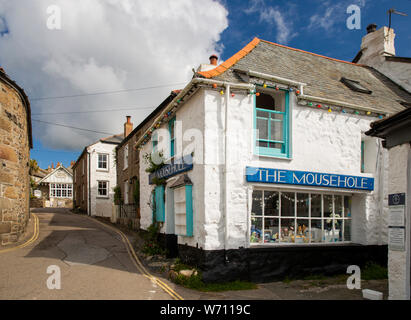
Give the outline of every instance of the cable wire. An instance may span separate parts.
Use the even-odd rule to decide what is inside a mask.
[[[77,127],[70,126],[62,124],[53,123],[40,120],[36,119],[32,119],[32,121],[34,121],[42,123],[51,125],[64,127],[74,129],[79,130],[96,133],[102,134],[115,135],[114,133],[110,133],[101,131],[94,130],[81,128]]]
[[[182,85],[186,84],[185,82],[183,83],[179,83],[162,85],[147,87],[137,88],[131,89],[127,89],[112,91],[104,91],[92,93],[78,94],[74,95],[58,96],[45,97],[33,98],[29,99],[32,101],[46,100],[57,99],[74,98],[77,97],[90,96],[99,95],[112,94],[128,92],[134,91],[138,91],[151,89],[162,88],[166,87]]]

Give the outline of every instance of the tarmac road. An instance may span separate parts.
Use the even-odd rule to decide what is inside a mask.
[[[39,235],[36,241],[22,248],[18,248],[7,252],[0,252],[0,299],[81,299],[85,300],[94,299],[108,299],[169,300],[173,298],[156,284],[138,271],[132,260],[119,234],[86,217],[69,213],[68,209],[48,208],[32,210],[39,218]],[[61,289],[48,289],[47,282],[50,276],[49,283],[55,286],[56,268],[47,273],[48,266],[58,266],[60,270]]]

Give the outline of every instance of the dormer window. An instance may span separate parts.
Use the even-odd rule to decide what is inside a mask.
[[[353,80],[342,77],[341,80],[342,84],[343,83],[349,88],[354,91],[362,93],[371,94],[372,92],[372,91],[366,88],[358,81]]]

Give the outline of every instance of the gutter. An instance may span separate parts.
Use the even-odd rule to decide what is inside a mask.
[[[221,87],[226,87],[228,85],[234,88],[242,89],[255,90],[255,84],[236,83],[221,81],[211,79],[199,78],[193,78],[186,86],[185,88],[180,91],[178,95],[176,95],[173,99],[154,120],[153,124],[163,119],[164,115],[168,113],[172,109],[178,105],[178,101],[184,97],[192,88],[195,84],[206,84],[210,85],[215,84]],[[144,140],[144,136],[149,132],[149,128],[141,134],[140,138],[136,141],[135,146],[137,146]]]
[[[306,95],[304,93],[304,88],[308,84],[300,82],[269,74],[249,70],[244,72],[250,76],[258,77],[264,79],[274,81],[279,83],[298,87],[301,95],[297,95],[297,100],[308,100],[310,101],[326,103],[338,106],[346,107],[363,111],[374,111],[362,106],[356,105],[342,101],[321,97]],[[382,111],[378,111],[374,110],[380,114],[388,114],[388,112]]]

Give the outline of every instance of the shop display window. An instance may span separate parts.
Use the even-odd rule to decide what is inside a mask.
[[[252,198],[250,240],[251,244],[284,244],[282,243],[292,244],[329,243],[344,242],[351,242],[351,196],[336,194],[320,194],[297,192],[288,192],[261,190],[254,190]]]

